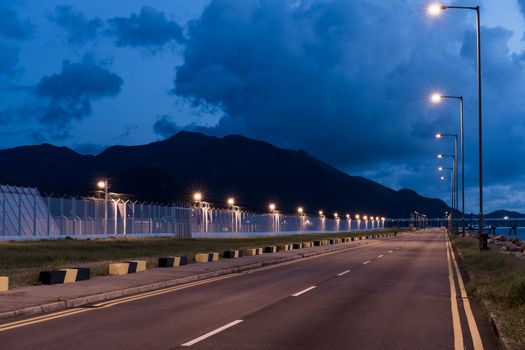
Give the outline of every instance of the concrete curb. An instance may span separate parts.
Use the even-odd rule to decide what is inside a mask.
[[[4,321],[14,319],[38,315],[51,312],[61,311],[67,309],[110,300],[123,297],[135,295],[161,289],[226,275],[283,263],[287,262],[330,253],[347,250],[360,246],[361,245],[343,246],[334,245],[334,248],[328,249],[321,252],[308,252],[288,257],[281,257],[270,261],[248,264],[190,276],[130,288],[86,296],[19,309],[0,313],[0,321]]]
[[[513,350],[512,342],[506,336],[501,333],[501,328],[498,320],[496,316],[493,312],[489,311],[485,304],[482,300],[480,304],[482,309],[488,316],[489,321],[498,342],[499,348],[506,350]],[[457,256],[459,257],[459,266],[461,270],[467,277],[470,281],[470,277],[467,271],[463,268],[462,263],[463,256],[457,249],[454,244],[451,244]],[[451,238],[451,243],[454,241]]]

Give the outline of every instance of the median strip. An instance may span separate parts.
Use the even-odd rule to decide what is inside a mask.
[[[237,320],[216,329],[199,337],[192,340],[181,345],[182,346],[186,347],[191,346],[208,338],[221,332],[238,324],[244,321],[242,320]]]
[[[308,291],[312,290],[316,288],[316,286],[312,286],[310,287],[305,289],[292,295],[294,297],[296,297],[308,292]]]

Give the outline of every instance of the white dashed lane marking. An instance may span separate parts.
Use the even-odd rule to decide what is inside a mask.
[[[336,276],[342,276],[348,273],[349,271],[350,273],[350,270],[346,270],[346,271],[340,273]]]
[[[305,289],[292,295],[292,296],[296,297],[301,295],[315,288],[316,288],[316,286],[312,286],[310,287]]]

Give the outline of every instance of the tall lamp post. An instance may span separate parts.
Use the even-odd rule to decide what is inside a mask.
[[[99,181],[98,180],[97,187],[104,191],[104,235],[107,235],[108,214],[108,203],[109,197],[108,192],[109,188],[108,179],[104,179]]]
[[[431,98],[432,102],[437,103],[441,102],[442,99],[456,99],[459,101],[460,109],[460,133],[461,155],[461,184],[462,192],[461,190],[462,204],[462,211],[461,209],[462,217],[462,231],[463,237],[465,234],[465,193],[464,170],[465,149],[464,140],[464,105],[463,96],[453,96],[437,94],[433,94]]]
[[[451,176],[442,176],[439,178],[443,181],[447,179],[450,179],[451,181],[451,202],[453,208],[454,206],[453,201],[454,196],[453,191],[453,182],[452,169],[451,171]],[[451,214],[451,218],[453,219],[453,211]]]
[[[481,50],[480,18],[480,6],[451,6],[439,4],[431,4],[428,9],[431,15],[438,15],[443,11],[447,9],[474,10],[476,14],[476,29],[477,59],[478,106],[478,120],[479,164],[479,211],[480,222],[479,226],[480,242],[480,250],[488,249],[487,244],[488,235],[483,232],[484,226],[483,195],[483,172],[482,133],[482,99]]]
[[[457,214],[457,206],[456,199],[457,197],[456,192],[456,188],[455,184],[457,183],[456,178],[456,159],[457,159],[455,155],[442,154],[438,154],[437,158],[441,159],[446,158],[451,158],[453,162],[453,165],[451,173],[451,180],[453,185],[452,188],[452,209],[453,207],[452,215],[452,219],[455,220],[454,218]]]
[[[440,139],[446,137],[452,137],[454,140],[455,153],[454,162],[454,174],[455,196],[455,207],[456,211],[455,215],[457,219],[457,213],[459,205],[458,196],[459,191],[458,182],[458,177],[459,179],[458,172],[458,135],[456,134],[452,134],[438,133],[437,135],[436,133],[436,138]],[[455,225],[456,229],[456,234],[458,233],[457,226],[458,226],[456,221]]]

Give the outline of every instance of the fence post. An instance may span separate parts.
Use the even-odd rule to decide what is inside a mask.
[[[63,235],[63,230],[64,212],[64,197],[61,197],[60,200],[60,235]]]
[[[18,191],[17,193],[19,201],[18,199],[18,236],[21,236],[21,228],[22,230],[21,223],[21,219],[22,215],[21,210],[21,206],[22,200],[21,195]]]
[[[5,193],[2,193],[3,197],[3,206],[2,213],[3,211],[2,220],[2,232],[5,237],[6,235],[5,229],[6,223],[5,225],[6,217],[6,197]]]
[[[37,234],[36,230],[37,224],[37,209],[36,211],[37,196],[35,192],[33,195],[33,235],[36,236]]]

